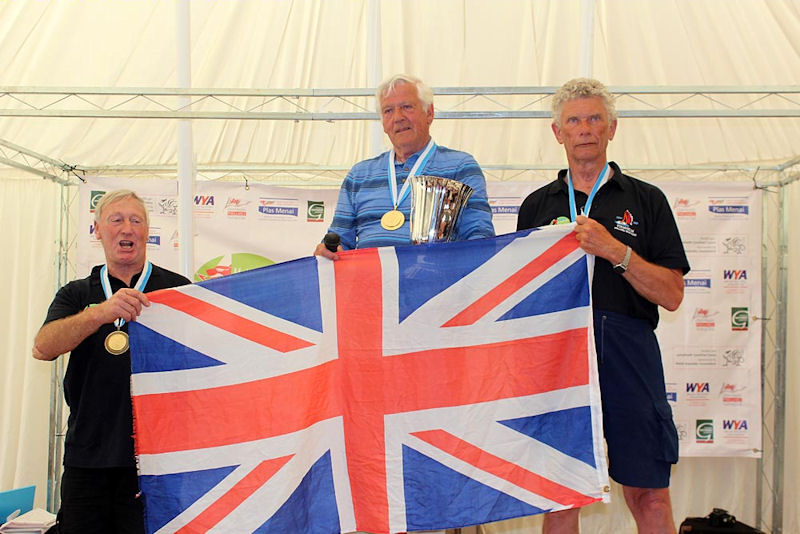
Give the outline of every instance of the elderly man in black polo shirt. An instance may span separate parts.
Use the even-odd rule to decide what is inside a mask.
[[[561,171],[555,181],[529,195],[520,207],[517,230],[574,221],[577,240],[583,250],[596,256],[592,289],[595,336],[610,476],[623,486],[623,495],[641,533],[675,533],[668,485],[671,467],[678,459],[678,438],[667,399],[660,351],[654,332],[658,322],[658,305],[672,311],[678,308],[683,298],[683,275],[690,270],[678,230],[665,195],[654,186],[623,174],[616,162],[607,162],[606,149],[618,128],[613,99],[605,87],[596,80],[581,78],[566,82],[554,96],[552,131],[566,152],[569,168]],[[543,524],[545,534],[579,532],[579,508],[548,513]]]
[[[141,198],[128,189],[107,192],[97,204],[95,212],[95,232],[104,249],[106,264],[95,266],[88,277],[71,282],[59,290],[50,306],[45,322],[34,340],[33,357],[42,360],[53,360],[63,353],[71,352],[64,382],[65,399],[70,409],[66,436],[59,519],[59,533],[144,533],[143,505],[138,497],[138,483],[133,444],[132,409],[130,391],[131,362],[128,347],[127,322],[134,321],[149,301],[144,292],[189,284],[188,278],[151,264],[146,258],[146,249],[149,233],[148,214]]]

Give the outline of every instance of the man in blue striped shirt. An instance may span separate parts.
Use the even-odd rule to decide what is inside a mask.
[[[454,179],[469,185],[474,190],[457,222],[454,239],[458,240],[493,237],[494,233],[483,174],[475,159],[467,153],[436,145],[429,132],[434,115],[432,90],[416,77],[399,74],[385,81],[377,88],[376,95],[383,127],[392,144],[392,149],[374,158],[357,163],[350,171],[342,184],[334,217],[329,231],[338,234],[342,240],[338,250],[372,247],[406,245],[411,243],[409,226],[410,204],[409,178],[416,175],[428,175]],[[314,253],[336,260],[336,254],[326,249],[325,244],[320,242]]]

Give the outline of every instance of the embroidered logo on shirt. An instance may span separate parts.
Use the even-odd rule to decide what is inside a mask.
[[[615,230],[623,232],[637,238],[637,234],[634,227],[638,226],[638,221],[635,221],[633,216],[630,211],[626,209],[622,216],[617,216],[615,224]]]

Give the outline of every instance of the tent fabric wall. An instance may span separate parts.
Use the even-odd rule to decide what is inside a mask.
[[[41,325],[54,292],[58,262],[59,204],[60,187],[49,181],[38,179],[0,179],[0,223],[4,230],[0,235],[0,247],[3,259],[3,274],[0,278],[0,293],[3,297],[0,307],[0,440],[0,491],[35,483],[37,504],[44,508],[46,494],[49,423],[50,378],[52,365],[32,359],[32,340]]]

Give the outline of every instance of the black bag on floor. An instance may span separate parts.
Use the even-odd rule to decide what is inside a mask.
[[[724,509],[714,508],[708,516],[704,517],[687,517],[681,524],[679,530],[679,534],[765,534],[760,530],[756,529],[738,521]]]

